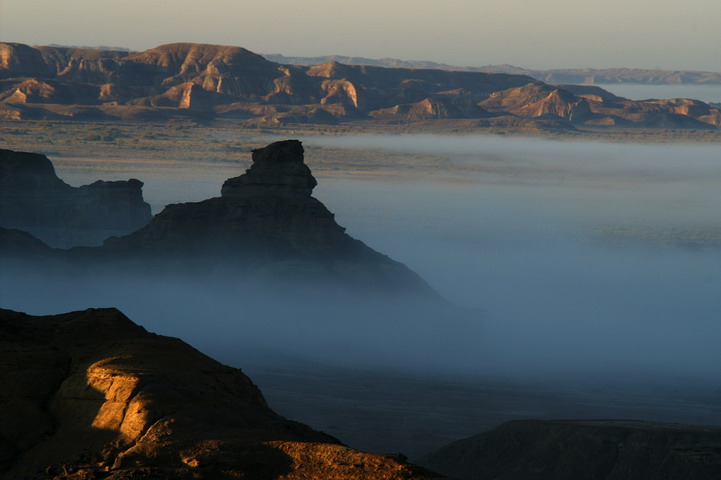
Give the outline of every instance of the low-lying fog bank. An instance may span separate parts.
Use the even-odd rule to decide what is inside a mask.
[[[338,222],[349,227],[349,233],[411,266],[453,303],[486,309],[484,356],[492,358],[493,369],[514,375],[557,374],[589,371],[667,381],[707,380],[716,378],[721,359],[714,346],[721,336],[718,318],[721,307],[721,221],[719,217],[721,168],[721,146],[612,144],[478,137],[399,136],[395,137],[326,137],[305,139],[306,143],[361,148],[385,148],[416,153],[445,153],[457,169],[467,169],[453,179],[464,183],[449,184],[448,177],[424,185],[339,182],[322,185],[316,193],[336,211]]]
[[[247,364],[288,365],[298,361],[309,361],[324,365],[349,368],[370,367],[413,369],[448,372],[474,363],[476,347],[483,337],[477,311],[460,308],[433,299],[403,298],[375,292],[354,293],[332,284],[319,288],[302,281],[287,281],[278,285],[232,277],[196,280],[166,275],[110,275],[103,273],[82,278],[70,278],[57,271],[40,278],[37,272],[3,268],[0,277],[3,307],[35,314],[46,314],[113,305],[149,331],[165,335],[179,337],[205,353],[223,362],[242,367]]]
[[[586,376],[613,382],[621,376],[665,383],[710,382],[721,368],[719,314],[721,310],[721,222],[720,215],[721,146],[609,144],[492,137],[375,136],[371,137],[307,137],[305,146],[389,150],[446,156],[446,168],[420,182],[360,181],[342,177],[322,178],[314,195],[325,203],[351,235],[415,270],[453,304],[474,309],[455,311],[460,320],[441,318],[451,314],[413,305],[323,294],[303,296],[283,291],[254,291],[227,279],[223,286],[199,285],[185,279],[107,279],[90,286],[77,286],[63,278],[40,279],[27,272],[2,271],[1,305],[38,314],[95,306],[116,306],[150,330],[181,337],[211,355],[240,365],[251,348],[337,365],[390,366],[524,378]],[[145,198],[179,202],[217,195],[217,180],[204,180],[193,198],[186,198],[196,169],[181,168],[173,178],[150,165],[130,175],[146,181]],[[94,171],[91,178],[108,178],[103,171]],[[306,160],[313,169],[313,156],[309,153]],[[64,178],[62,161],[57,173]]]

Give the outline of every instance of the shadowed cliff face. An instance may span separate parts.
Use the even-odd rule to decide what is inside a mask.
[[[410,269],[349,236],[323,204],[310,195],[317,182],[304,162],[302,143],[293,140],[274,143],[253,153],[254,163],[245,174],[226,181],[221,196],[198,202],[169,205],[145,227],[128,236],[110,239],[101,247],[85,247],[62,251],[49,249],[18,230],[0,230],[0,244],[8,246],[0,251],[0,299],[6,305],[42,313],[81,309],[90,306],[116,305],[143,321],[147,328],[188,339],[228,361],[239,362],[244,355],[241,346],[261,351],[267,360],[288,356],[312,358],[348,365],[364,361],[387,364],[394,361],[415,363],[418,351],[435,351],[459,338],[465,347],[454,359],[469,355],[476,347],[479,324],[445,302],[430,286]],[[444,364],[446,356],[423,355],[422,361],[432,369]]]
[[[438,478],[393,456],[366,454],[341,446],[336,439],[279,416],[268,408],[259,390],[240,370],[226,367],[176,339],[150,334],[114,309],[95,309],[47,317],[35,317],[0,309],[0,378],[5,386],[0,395],[0,478],[12,479],[25,477],[67,479],[108,478],[275,478],[282,474],[289,478]]]
[[[278,196],[309,197],[317,183],[310,170],[303,162],[304,154],[302,145],[299,141],[287,140],[288,141],[277,142],[266,148],[254,150],[252,155],[253,163],[245,175],[229,179],[223,184],[221,194],[225,197],[274,194]]]
[[[295,139],[274,143],[253,152],[253,164],[245,174],[228,180],[223,184],[221,196],[200,202],[169,205],[145,227],[128,236],[108,239],[103,247],[94,249],[77,249],[69,254],[79,263],[99,258],[103,261],[134,262],[135,267],[183,271],[223,273],[238,277],[246,275],[271,282],[297,278],[310,283],[342,284],[363,289],[408,292],[436,298],[435,293],[414,273],[403,265],[375,251],[345,233],[345,229],[337,224],[332,213],[310,194],[317,183],[304,161],[302,144]]]
[[[143,183],[134,179],[126,181],[100,181],[76,188],[68,185],[57,177],[51,162],[44,155],[6,150],[0,150],[0,226],[27,231],[51,246],[65,248],[80,245],[100,245],[108,236],[127,234],[147,224],[151,217],[150,206],[143,201],[142,190]]]

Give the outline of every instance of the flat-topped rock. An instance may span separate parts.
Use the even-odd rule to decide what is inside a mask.
[[[252,155],[253,164],[243,175],[226,180],[221,190],[222,197],[261,195],[267,194],[276,195],[295,195],[309,197],[317,183],[310,170],[304,162],[304,152],[301,142],[297,140],[288,140],[273,143],[263,148],[253,150]]]
[[[369,288],[381,291],[406,291],[436,297],[431,288],[406,266],[379,253],[347,234],[327,208],[310,194],[317,183],[304,160],[302,143],[296,140],[285,140],[253,151],[253,165],[242,175],[228,180],[223,184],[221,196],[198,202],[169,205],[146,226],[130,235],[109,239],[102,248],[77,251],[78,259],[99,255],[105,258],[132,260],[161,269],[168,265],[178,269],[192,269],[195,274],[205,271],[225,272],[239,278],[247,273],[255,278],[317,280],[332,284]]]
[[[80,187],[72,187],[58,178],[50,160],[42,154],[0,150],[0,226],[26,231],[53,247],[65,248],[82,245],[100,245],[108,236],[128,234],[147,224],[151,218],[150,206],[143,201],[142,190],[143,183],[134,179],[123,181],[99,181]]]

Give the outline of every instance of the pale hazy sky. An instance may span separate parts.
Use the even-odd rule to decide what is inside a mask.
[[[242,46],[258,53],[280,53],[293,56],[310,56],[334,54],[436,61],[459,65],[479,65],[507,63],[534,68],[574,67],[632,67],[721,71],[721,0],[365,0],[353,1],[321,0],[0,0],[0,40],[33,44],[111,45],[141,50],[165,43],[188,41]]]

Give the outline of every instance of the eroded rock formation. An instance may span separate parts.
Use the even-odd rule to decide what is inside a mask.
[[[4,151],[4,176],[0,176],[0,186],[7,185],[0,193],[0,244],[5,247],[0,256],[6,262],[16,261],[21,269],[24,262],[40,275],[49,265],[82,278],[95,272],[106,274],[129,273],[168,275],[180,274],[187,278],[244,281],[263,285],[290,282],[319,288],[335,287],[358,293],[370,290],[390,294],[407,293],[438,301],[438,295],[413,271],[346,234],[345,229],[337,224],[332,213],[311,194],[317,183],[304,160],[303,146],[296,139],[274,143],[253,152],[253,164],[244,174],[227,180],[222,187],[221,196],[197,202],[168,205],[148,223],[149,207],[141,200],[141,181],[101,182],[78,188],[70,187],[55,176],[52,164],[42,155]],[[126,232],[136,226],[143,226],[128,235],[107,237],[102,246],[80,246],[65,250],[54,250],[21,230],[29,232],[52,247],[62,247],[93,239],[99,241],[124,226]]]
[[[98,181],[91,184],[75,188],[68,185],[56,176],[52,163],[44,155],[6,150],[0,150],[0,226],[29,232],[50,246],[64,248],[80,245],[99,245],[109,236],[127,234],[147,224],[151,217],[150,206],[142,200],[142,182],[133,179],[126,181]]]
[[[614,100],[608,92],[597,94],[591,98],[563,85],[548,85],[518,69],[511,69],[512,73],[493,73],[422,68],[385,68],[367,65],[346,65],[333,61],[310,66],[277,64],[241,47],[186,43],[167,44],[137,53],[55,47],[31,47],[20,44],[0,43],[0,117],[15,119],[37,118],[122,119],[166,118],[170,116],[229,117],[242,119],[246,122],[276,125],[291,123],[377,122],[410,124],[434,122],[445,125],[510,127],[517,129],[572,129],[579,125],[616,125],[713,129],[721,124],[721,114],[717,108],[702,102],[685,106],[688,100],[652,101]],[[544,81],[570,83],[569,77],[555,75]],[[596,78],[590,71],[585,83]],[[544,122],[527,122],[538,118]]]
[[[379,291],[407,291],[435,297],[430,287],[407,267],[377,252],[345,233],[345,229],[337,224],[332,213],[311,194],[317,183],[304,161],[303,145],[295,139],[275,143],[253,151],[253,164],[243,175],[229,179],[222,185],[221,196],[198,202],[169,205],[146,226],[134,233],[124,237],[109,239],[102,248],[77,250],[77,258],[101,257],[136,261],[156,267],[192,268],[196,271],[223,271],[238,276],[247,275],[278,280],[292,278],[373,289]]]
[[[590,107],[586,99],[578,97],[566,90],[545,85],[529,84],[524,86],[493,93],[489,98],[479,103],[480,107],[492,112],[501,113],[511,113],[523,117],[532,117],[553,116],[568,120],[580,120],[588,118],[591,114]]]
[[[304,152],[301,142],[294,140],[289,140],[274,143],[264,148],[258,149],[252,152],[253,163],[244,175],[229,179],[222,186],[221,193],[222,197],[247,197],[255,195],[264,196],[268,195],[279,196],[287,196],[300,199],[310,196],[317,183],[310,170],[304,162]]]
[[[341,478],[354,479],[419,479],[439,477],[396,456],[369,454],[346,448],[335,439],[299,423],[286,420],[269,409],[260,391],[240,370],[224,366],[177,339],[151,334],[114,309],[95,309],[47,317],[36,317],[0,309],[0,454],[0,479],[26,478],[76,480],[98,478],[120,480],[142,478],[205,479]]]

